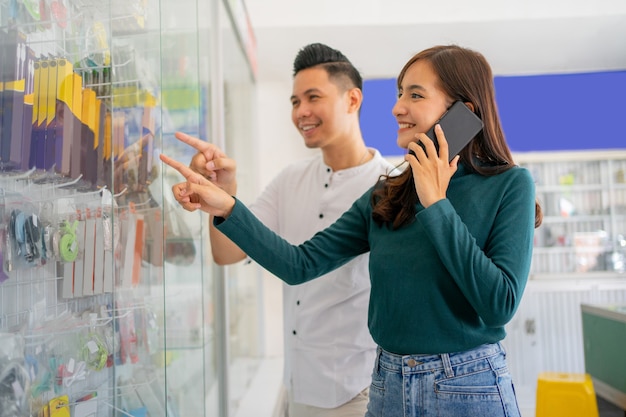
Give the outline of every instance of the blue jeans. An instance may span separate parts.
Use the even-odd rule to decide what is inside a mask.
[[[447,354],[423,355],[396,355],[383,350],[379,346],[373,373],[368,407],[365,417],[521,417],[511,377],[506,364],[505,353],[500,343],[483,345],[467,351]]]

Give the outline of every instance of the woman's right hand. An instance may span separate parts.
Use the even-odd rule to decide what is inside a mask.
[[[199,209],[214,216],[227,218],[230,214],[235,204],[235,200],[232,196],[200,174],[183,164],[161,153],[160,159],[166,164],[177,170],[186,180],[186,182],[177,183],[172,187],[172,191],[176,200],[185,209],[192,212]]]
[[[412,168],[416,191],[421,204],[426,208],[440,200],[445,199],[450,180],[456,171],[459,159],[458,155],[450,162],[448,162],[448,144],[441,126],[438,123],[435,127],[435,132],[439,146],[439,154],[435,147],[434,143],[426,134],[422,133],[416,135],[416,139],[422,143],[412,142],[408,144],[408,150],[413,151],[412,155],[408,153],[404,156]]]

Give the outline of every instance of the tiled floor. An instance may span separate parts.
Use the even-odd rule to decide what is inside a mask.
[[[626,411],[622,410],[611,403],[597,396],[597,401],[599,413],[599,417],[626,417]]]
[[[623,410],[609,402],[599,397],[596,397],[598,407],[599,417],[626,417],[626,411]],[[535,417],[535,409],[530,407],[525,407],[521,406],[521,411],[522,417]]]

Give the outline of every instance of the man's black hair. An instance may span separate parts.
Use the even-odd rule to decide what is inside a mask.
[[[343,53],[324,44],[320,43],[314,43],[301,48],[294,61],[293,68],[293,76],[302,70],[318,66],[324,68],[327,72],[330,78],[341,79],[349,79],[351,84],[348,88],[356,87],[362,90],[363,86],[362,78],[359,72]]]

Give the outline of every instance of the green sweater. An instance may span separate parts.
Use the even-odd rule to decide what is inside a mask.
[[[533,178],[525,168],[515,167],[499,175],[487,177],[472,173],[460,165],[450,182],[446,198],[426,208],[418,204],[416,221],[395,231],[386,226],[380,227],[371,219],[371,189],[361,197],[332,225],[299,246],[291,245],[263,226],[243,204],[237,201],[228,219],[216,218],[214,224],[254,260],[287,283],[294,285],[313,279],[347,262],[359,254],[370,251],[370,270],[371,288],[368,323],[372,337],[384,350],[399,354],[446,353],[466,350],[485,343],[493,343],[505,338],[504,325],[512,318],[520,303],[530,268],[534,232],[535,198]]]

